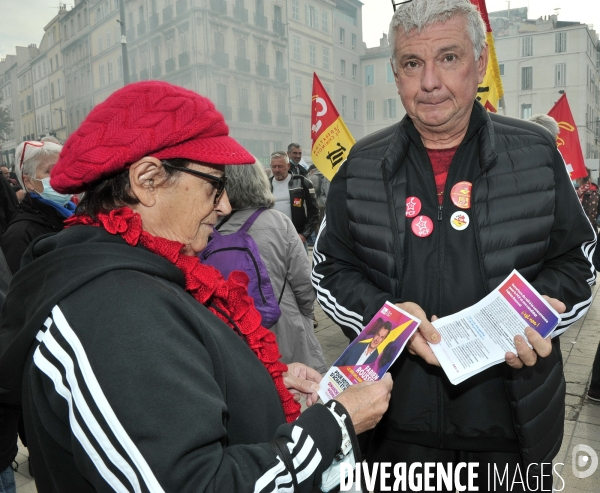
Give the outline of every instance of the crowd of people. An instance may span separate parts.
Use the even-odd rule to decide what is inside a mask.
[[[160,80],[128,84],[95,107],[65,144],[49,141],[25,141],[17,147],[15,170],[1,169],[0,275],[11,277],[9,290],[0,293],[0,493],[15,493],[12,466],[19,436],[29,450],[30,467],[39,493],[124,491],[327,492],[338,488],[342,463],[482,463],[476,485],[487,492],[487,463],[514,475],[519,467],[549,491],[552,479],[543,468],[559,451],[564,431],[565,384],[559,338],[590,307],[596,270],[591,254],[596,243],[599,191],[588,175],[573,187],[556,144],[557,125],[543,116],[528,122],[488,113],[475,98],[489,59],[483,19],[469,0],[415,0],[397,7],[389,28],[393,73],[407,117],[357,143],[331,183],[304,161],[299,142],[271,154],[267,168],[228,135],[228,127],[210,99]],[[457,385],[450,384],[431,348],[442,337],[430,322],[479,302],[516,268],[562,316],[551,340],[532,330],[515,337],[516,353],[506,352],[506,360]],[[314,299],[352,341],[387,300],[422,320],[405,351],[380,381],[354,384],[325,405],[318,402],[318,385],[327,367],[315,332]],[[393,327],[381,322],[370,340],[348,352],[344,365],[372,363]],[[594,365],[589,397],[600,401],[600,349]],[[466,227],[456,227],[451,219],[458,213],[467,217]],[[501,491],[533,491],[524,482]],[[384,477],[374,491],[386,491]],[[313,244],[313,271],[307,252]]]

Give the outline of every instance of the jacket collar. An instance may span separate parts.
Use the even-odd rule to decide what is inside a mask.
[[[479,102],[475,101],[473,107],[467,132],[460,146],[464,145],[472,139],[478,137],[481,172],[485,172],[496,164],[497,157],[496,148],[496,139],[492,121],[487,111]],[[398,164],[403,162],[408,152],[410,142],[419,148],[424,148],[421,138],[410,117],[406,115],[397,125],[395,131],[391,136],[390,141],[383,158],[390,177],[396,173]]]

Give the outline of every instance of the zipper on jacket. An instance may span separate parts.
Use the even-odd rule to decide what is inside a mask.
[[[438,208],[438,214],[437,218],[439,222],[440,221],[442,220],[442,215],[443,205],[439,205]]]

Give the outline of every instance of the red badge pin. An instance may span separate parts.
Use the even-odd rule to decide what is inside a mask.
[[[471,194],[472,184],[466,181],[462,181],[457,183],[452,187],[451,192],[451,199],[454,204],[459,208],[463,209],[467,209],[471,207]]]
[[[414,234],[419,237],[426,237],[430,235],[433,231],[433,221],[429,217],[421,215],[413,219],[411,226],[411,228]]]
[[[420,213],[421,209],[421,201],[417,197],[411,196],[406,199],[406,217],[412,218],[416,216]]]

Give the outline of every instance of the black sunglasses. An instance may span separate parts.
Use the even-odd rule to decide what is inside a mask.
[[[209,180],[216,190],[216,193],[214,201],[214,205],[217,205],[219,201],[222,196],[226,186],[227,181],[227,177],[223,176],[219,178],[209,174],[200,172],[186,167],[176,167],[166,162],[162,162],[163,166],[179,171],[183,172],[202,178]]]
[[[398,2],[391,0],[394,11],[394,13],[399,5],[400,7],[400,5],[412,2],[412,0],[406,0]]]

